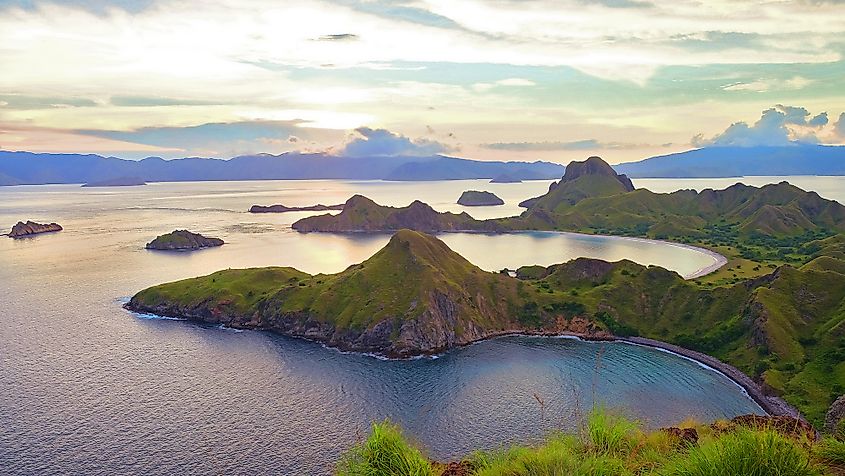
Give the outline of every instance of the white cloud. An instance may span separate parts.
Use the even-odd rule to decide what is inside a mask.
[[[813,116],[806,108],[779,104],[771,108],[763,111],[759,120],[752,125],[743,121],[734,123],[723,132],[711,138],[705,138],[703,134],[699,134],[692,138],[691,144],[697,147],[714,146],[718,147],[725,146],[753,147],[758,146],[781,146],[799,143],[817,143],[821,142],[819,138],[822,128],[828,124],[828,119],[826,111]]]
[[[721,88],[726,91],[738,91],[763,92],[782,90],[800,90],[814,83],[813,80],[799,76],[795,76],[787,80],[771,79],[761,79],[749,82],[737,82],[726,85]]]
[[[503,86],[522,87],[526,87],[535,86],[536,84],[535,82],[524,78],[506,78],[508,79],[503,79],[496,82],[496,84]]]

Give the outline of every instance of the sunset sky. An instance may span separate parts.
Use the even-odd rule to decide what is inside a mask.
[[[487,160],[550,160],[564,163],[596,153],[615,163],[709,145],[787,144],[794,141],[845,144],[845,2],[838,0],[767,1],[607,0],[398,0],[274,1],[218,0],[71,1],[0,0],[0,149],[97,153],[130,158],[202,156],[227,158],[238,154],[298,150],[353,154],[443,154]]]

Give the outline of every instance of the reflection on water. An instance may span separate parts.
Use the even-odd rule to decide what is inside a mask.
[[[232,267],[288,265],[312,272],[335,272],[370,255],[387,241],[387,236],[300,234],[288,230],[290,222],[307,214],[253,215],[244,212],[252,203],[303,205],[343,201],[350,193],[363,192],[383,202],[401,204],[416,196],[445,203],[464,188],[482,188],[480,183],[393,184],[324,182],[264,183],[155,184],[145,188],[106,190],[61,186],[0,188],[0,225],[23,219],[60,222],[67,231],[23,240],[0,239],[0,467],[24,474],[322,474],[373,420],[390,418],[400,423],[439,460],[458,456],[473,448],[533,439],[554,428],[570,428],[595,400],[620,408],[654,426],[674,423],[690,415],[702,421],[760,410],[731,382],[686,360],[665,353],[623,344],[595,344],[562,339],[508,338],[473,345],[436,358],[397,363],[335,352],[312,343],[265,334],[204,327],[185,322],[143,319],[121,310],[120,301],[146,286]],[[643,262],[666,260],[677,269],[698,267],[699,253],[652,243],[527,232],[503,237],[472,234],[443,235],[448,244],[485,269],[557,262],[582,254],[615,259],[626,257]],[[222,237],[229,243],[220,248],[180,254],[144,251],[145,242],[178,227]],[[547,183],[514,184],[511,192],[500,194],[512,203],[539,192]],[[535,393],[547,403],[539,410]]]

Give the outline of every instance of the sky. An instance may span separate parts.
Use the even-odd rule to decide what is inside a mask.
[[[700,147],[845,143],[845,0],[284,0],[134,0],[0,0],[0,150],[95,153],[129,158],[202,156],[226,158],[244,154],[301,151],[351,155],[447,155],[485,160],[545,160],[564,163],[597,154],[615,164]]]

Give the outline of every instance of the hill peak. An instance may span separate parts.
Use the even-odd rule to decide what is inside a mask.
[[[625,174],[617,174],[613,168],[606,162],[598,156],[592,156],[584,161],[574,161],[566,166],[565,174],[562,179],[562,182],[568,182],[573,181],[584,176],[603,176],[612,177],[616,179],[624,186],[626,191],[633,191],[634,187],[630,179]]]

